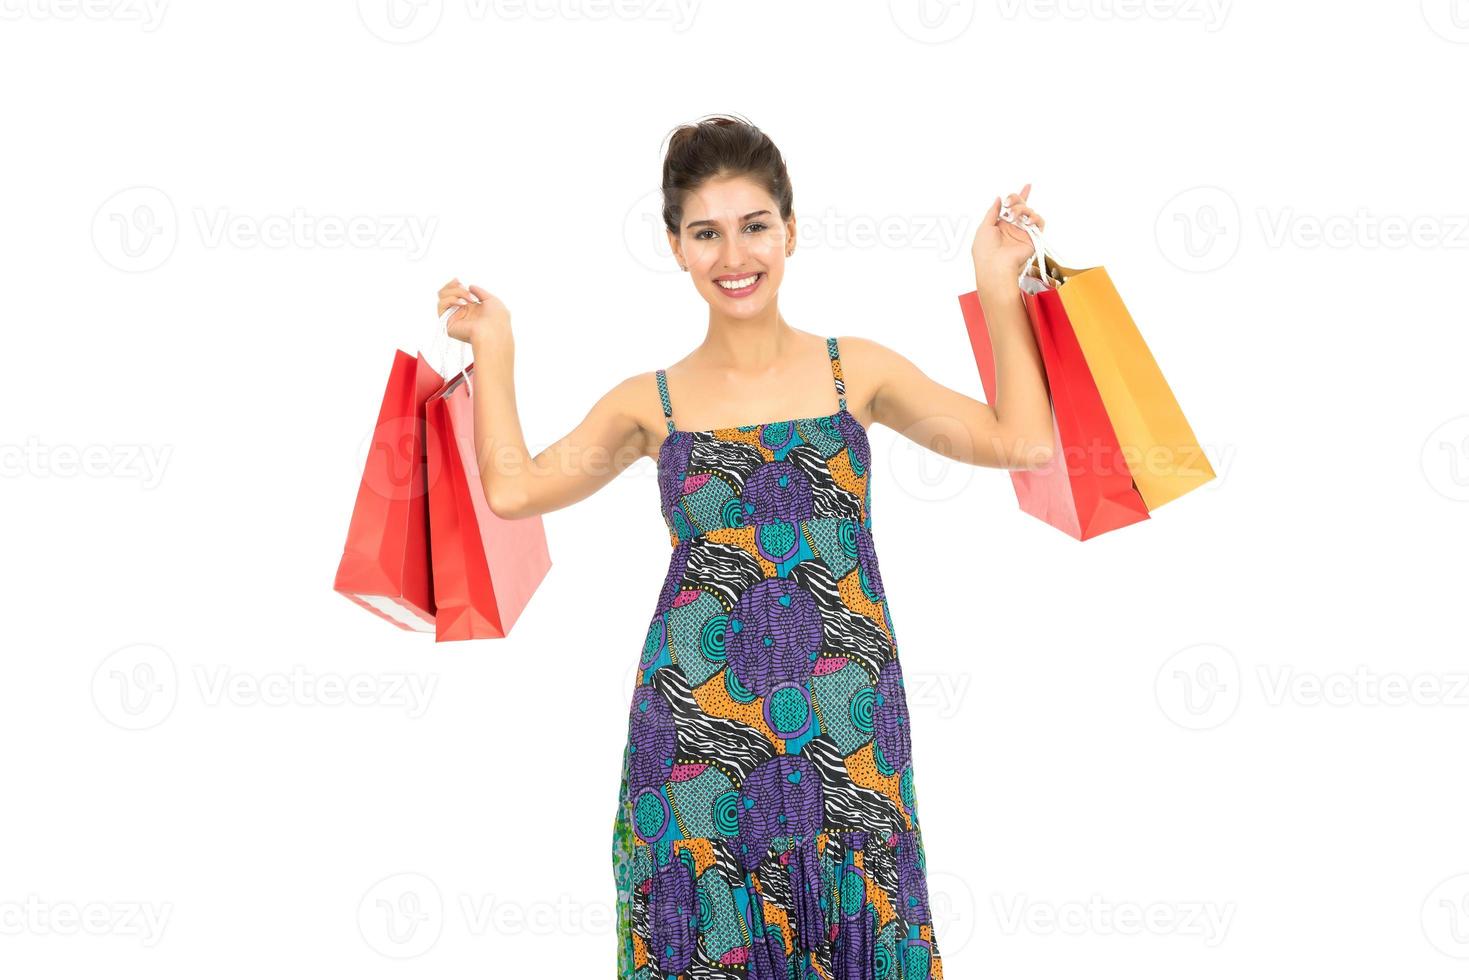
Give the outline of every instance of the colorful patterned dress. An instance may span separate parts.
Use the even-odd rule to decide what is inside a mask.
[[[618,894],[618,980],[742,978],[746,980],[929,980],[943,977],[926,885],[924,850],[917,816],[909,723],[896,639],[871,532],[869,443],[863,426],[848,412],[836,338],[826,340],[840,408],[827,416],[700,431],[675,429],[664,371],[656,372],[668,432],[656,462],[662,507],[673,552],[642,650],[630,712],[612,851]]]

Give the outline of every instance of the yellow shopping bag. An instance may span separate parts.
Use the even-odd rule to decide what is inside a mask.
[[[1056,288],[1092,375],[1139,493],[1151,511],[1214,478],[1214,472],[1163,375],[1104,268],[1067,268],[1046,254],[1046,268],[1062,283]]]

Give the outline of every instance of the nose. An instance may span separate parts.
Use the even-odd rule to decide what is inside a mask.
[[[727,269],[736,270],[742,268],[747,249],[737,236],[725,239],[725,245],[721,257]]]

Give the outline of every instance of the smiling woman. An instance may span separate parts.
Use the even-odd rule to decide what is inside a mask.
[[[919,819],[914,744],[890,597],[883,584],[872,521],[870,422],[882,422],[961,462],[1015,468],[1044,463],[1052,426],[1039,361],[1015,283],[1031,239],[1000,228],[998,197],[982,220],[973,253],[1005,404],[991,406],[935,383],[896,352],[871,341],[796,330],[779,313],[778,292],[797,241],[793,197],[785,162],[769,137],[747,121],[720,115],[674,131],[663,166],[663,219],[673,253],[709,309],[704,341],[681,361],[623,381],[599,400],[577,428],[532,459],[525,450],[513,396],[509,311],[488,291],[453,281],[440,293],[440,311],[459,305],[448,329],[474,345],[476,432],[487,498],[503,517],[541,514],[586,496],[640,456],[655,456],[660,507],[672,548],[637,660],[613,830],[619,980],[689,977],[753,980],[939,980],[943,972],[927,887],[927,854]],[[1023,202],[1029,187],[1010,203],[1018,220],[1040,220]]]
[[[660,500],[674,549],[644,643],[632,700],[613,844],[619,903],[620,976],[935,978],[943,973],[929,909],[901,666],[870,527],[870,450],[863,425],[848,411],[838,338],[826,337],[825,352],[839,411],[758,422],[764,411],[746,412],[744,424],[704,429],[676,428],[666,370],[654,372],[667,432],[657,451]],[[773,299],[795,244],[791,192],[784,164],[770,140],[749,124],[717,118],[674,133],[665,167],[665,219],[675,253],[711,306],[711,321],[731,324],[728,352],[734,362],[780,358],[759,387],[767,398],[809,397],[816,390],[813,352],[803,336],[784,337]],[[719,373],[689,359],[683,366],[689,393],[721,390]],[[749,385],[739,392],[743,404],[763,404]]]

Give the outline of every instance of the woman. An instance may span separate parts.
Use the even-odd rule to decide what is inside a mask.
[[[704,342],[672,366],[626,379],[606,393],[570,433],[531,459],[515,412],[510,314],[491,293],[453,280],[439,293],[439,313],[460,305],[448,322],[449,334],[474,346],[476,431],[487,499],[497,514],[516,519],[578,502],[642,456],[654,457],[672,556],[643,647],[630,712],[613,843],[618,899],[619,977],[829,978],[836,980],[940,978],[942,967],[929,909],[909,729],[897,643],[871,530],[868,426],[876,421],[963,463],[1010,468],[1038,467],[1051,456],[1051,416],[1042,370],[1016,282],[1033,249],[1027,233],[1002,218],[1000,198],[987,211],[972,245],[977,285],[996,354],[999,396],[993,407],[935,382],[887,346],[856,337],[824,337],[790,327],[778,310],[777,295],[796,242],[791,187],[782,157],[768,137],[745,120],[713,116],[673,132],[663,166],[664,218],[672,251],[710,308]],[[1005,201],[1015,222],[1045,224],[1027,204],[1029,185]]]

